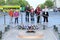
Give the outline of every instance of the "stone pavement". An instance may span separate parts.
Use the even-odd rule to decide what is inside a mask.
[[[26,33],[27,30],[20,30],[16,29],[12,29],[10,30],[3,35],[2,40],[59,40],[58,34],[53,31],[53,29],[40,30],[35,30],[34,29],[35,33]]]

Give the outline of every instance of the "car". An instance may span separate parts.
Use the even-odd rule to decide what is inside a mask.
[[[56,8],[54,8],[53,11],[56,12],[59,10]]]
[[[57,8],[59,12],[60,12],[60,8]]]
[[[46,10],[52,12],[53,12],[53,11],[52,7],[51,9]],[[45,11],[43,8],[42,11]]]
[[[54,11],[52,7],[51,9],[49,6],[48,11],[53,12]]]

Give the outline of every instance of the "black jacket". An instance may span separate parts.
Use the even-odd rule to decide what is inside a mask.
[[[48,17],[49,15],[49,13],[47,11],[45,15],[45,12],[44,12],[42,13],[43,17]]]
[[[27,12],[31,11],[30,10],[30,7],[26,7],[25,10]]]

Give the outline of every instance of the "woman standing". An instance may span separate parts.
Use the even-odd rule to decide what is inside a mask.
[[[37,16],[37,23],[41,22],[40,21],[40,10],[41,12],[40,6],[38,6],[35,11],[35,12]]]
[[[17,23],[18,25],[18,23],[19,11],[17,9],[14,13],[15,21],[15,25]]]
[[[30,13],[31,17],[31,21],[34,21],[34,9],[31,5]]]
[[[12,22],[13,18],[13,13],[14,13],[12,9],[9,10],[9,15],[11,19],[10,22],[10,23],[14,23]]]

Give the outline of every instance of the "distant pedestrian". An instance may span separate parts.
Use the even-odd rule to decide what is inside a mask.
[[[10,23],[14,23],[12,21],[13,17],[13,13],[14,13],[12,9],[9,10],[9,15],[11,19],[10,22]]]
[[[17,9],[14,13],[15,21],[15,25],[17,23],[18,25],[18,23],[19,11]]]
[[[47,6],[45,6],[45,8],[42,15],[43,15],[44,21],[44,22],[48,22],[48,17],[49,15]]]
[[[28,4],[25,9],[26,13],[26,21],[29,22],[29,16],[30,8]]]

